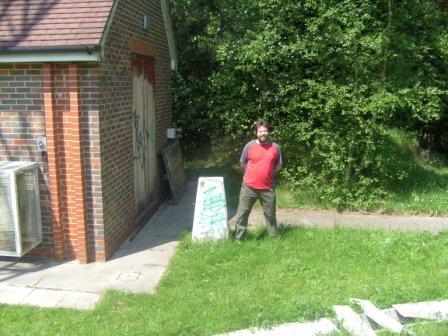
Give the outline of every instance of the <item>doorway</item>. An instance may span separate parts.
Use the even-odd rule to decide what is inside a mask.
[[[134,172],[134,190],[135,208],[138,215],[145,209],[155,193],[156,163],[156,151],[155,144],[156,136],[155,117],[154,98],[155,76],[155,63],[153,58],[133,54],[132,59],[133,79],[132,77],[133,95],[133,150]]]

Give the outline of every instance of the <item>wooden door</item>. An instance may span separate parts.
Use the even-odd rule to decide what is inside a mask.
[[[154,59],[152,59],[137,55],[133,55],[132,59],[133,73],[133,146],[134,168],[134,190],[135,206],[138,213],[144,210],[154,195],[154,191],[156,174],[155,131],[154,89],[155,79]]]

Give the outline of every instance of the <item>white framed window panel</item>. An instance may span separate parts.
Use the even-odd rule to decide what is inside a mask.
[[[39,192],[38,165],[34,162],[0,162],[0,256],[7,256],[20,257],[38,245],[42,242],[42,230],[40,200]]]

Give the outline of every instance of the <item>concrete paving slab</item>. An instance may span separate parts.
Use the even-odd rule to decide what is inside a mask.
[[[133,282],[137,281],[140,276],[141,278],[142,273],[140,272],[120,272],[117,277],[117,281],[132,282]]]
[[[355,336],[376,336],[376,334],[369,324],[362,320],[360,316],[356,314],[354,310],[348,306],[340,306],[336,305],[332,307],[336,314],[337,319],[346,330]]]
[[[3,258],[5,259],[0,259],[0,283],[12,283],[19,286],[27,286],[31,287],[38,283],[45,275],[48,268],[55,266],[59,264],[51,260],[28,260],[22,261],[17,258],[13,260],[8,258]]]
[[[0,303],[5,304],[20,304],[33,290],[33,288],[26,287],[20,286],[13,286],[0,283]]]
[[[150,250],[155,251],[174,251],[177,247],[179,245],[179,241],[170,241],[172,242],[162,243],[164,244],[155,245],[155,246],[150,248]]]
[[[406,321],[401,320],[397,313],[397,311],[393,308],[390,308],[382,310],[382,312],[391,318],[400,323],[405,323]]]
[[[145,227],[142,229],[153,235],[165,237],[170,237],[174,236],[177,237],[184,232],[189,230],[192,226],[188,225],[190,220],[192,221],[193,217],[186,219],[185,218],[181,219],[176,219],[165,217],[167,218],[161,218],[161,220],[152,222],[149,227]]]
[[[78,309],[92,309],[100,299],[100,295],[95,293],[88,293],[76,291],[53,290],[47,289],[33,289],[31,293],[21,301],[21,304],[30,305],[49,308],[60,307]]]
[[[291,336],[320,336],[329,335],[334,333],[338,331],[337,326],[329,319],[324,318],[315,321],[302,323],[290,323],[276,326],[271,329],[263,329],[259,328],[249,329],[227,333],[219,335],[217,336],[282,336],[286,335]]]
[[[96,305],[101,299],[100,295],[96,293],[89,293],[74,291],[66,291],[63,296],[62,300],[58,303],[57,307],[66,308],[76,309],[81,310],[93,309]]]
[[[430,319],[444,321],[448,321],[448,299],[443,301],[434,301],[414,303],[403,304],[399,304],[393,305],[393,308],[402,316],[406,318],[415,318]]]
[[[116,279],[110,280],[108,284],[108,288],[112,289],[125,291],[133,293],[147,293],[154,294],[156,286],[163,276],[166,268],[161,266],[151,266],[150,271],[141,272],[136,280],[130,280],[130,275],[123,277],[123,273],[119,273]]]
[[[46,271],[30,271],[32,270],[24,272],[15,272],[3,273],[0,277],[0,283],[6,283],[13,284],[19,286],[24,286],[33,287],[46,276]]]
[[[403,331],[403,325],[394,319],[385,314],[385,313],[376,307],[372,302],[368,300],[354,299],[350,299],[350,301],[355,303],[359,305],[363,311],[366,316],[382,327],[388,330],[393,332],[400,333]]]
[[[42,307],[55,307],[62,301],[63,297],[63,291],[56,290],[42,289],[33,289],[33,291],[26,297],[22,300],[21,304],[37,306]]]
[[[292,226],[330,228],[340,226],[352,228],[410,231],[427,231],[435,233],[448,230],[448,217],[414,216],[383,215],[375,214],[347,213],[340,213],[329,211],[312,211],[288,209],[277,209],[277,222],[285,225]],[[251,213],[248,220],[249,226],[264,226],[264,218],[261,209],[254,209]],[[230,220],[233,224],[234,217]]]
[[[98,272],[99,268],[95,268],[94,264],[80,265],[66,263],[48,270],[46,276],[36,284],[36,287],[57,290],[67,290],[87,292],[98,293],[105,289],[107,282],[108,274]]]
[[[62,264],[47,271],[45,276],[35,285],[41,288],[71,290],[86,292],[99,293],[109,288],[129,291],[137,293],[145,292],[152,293],[156,284],[157,284],[175,251],[176,244],[167,244],[162,250],[156,249],[148,249],[133,253],[125,251],[106,263],[92,263],[85,265],[81,265],[75,262]]]
[[[158,248],[156,247],[149,249],[138,251],[141,249],[137,248],[132,254],[129,250],[118,253],[107,263],[109,263],[107,269],[111,266],[117,267],[118,266],[123,266],[123,264],[126,260],[130,261],[130,256],[132,256],[132,264],[127,267],[139,267],[148,264],[154,265],[167,266],[175,252],[176,245],[165,245],[165,247]],[[139,245],[134,246],[138,247]]]

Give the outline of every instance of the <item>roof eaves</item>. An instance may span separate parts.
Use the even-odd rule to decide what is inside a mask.
[[[42,46],[0,47],[0,63],[17,63],[40,62],[97,62],[101,60],[100,49],[98,45],[86,45],[82,46]]]
[[[60,52],[81,51],[90,52],[92,53],[98,50],[99,46],[97,45],[63,45],[57,46],[8,46],[0,47],[0,53],[8,53],[12,52],[17,53],[22,53],[43,52]]]

